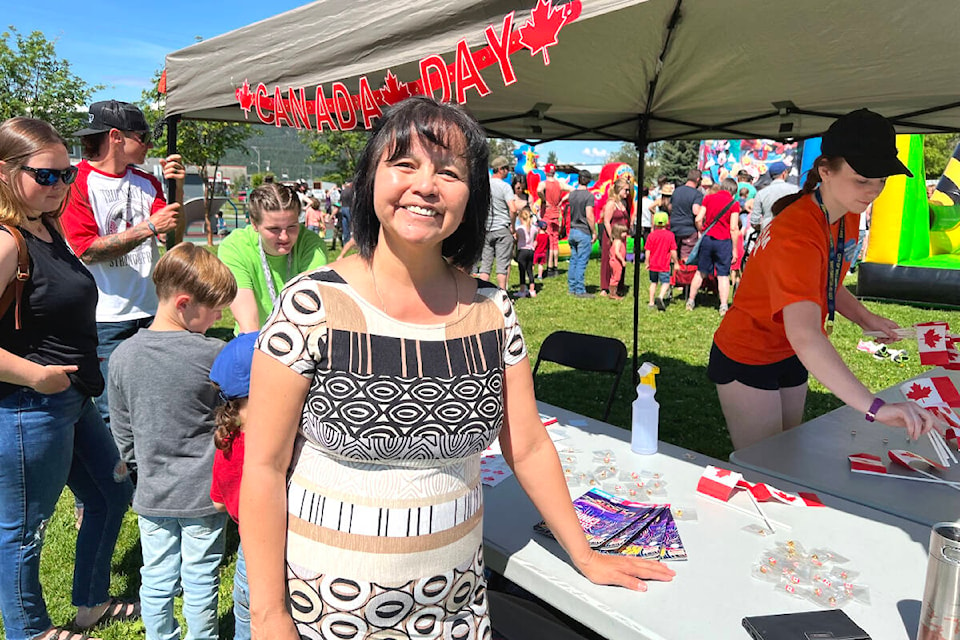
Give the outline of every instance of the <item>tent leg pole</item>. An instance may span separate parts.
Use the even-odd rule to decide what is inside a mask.
[[[177,153],[177,132],[180,115],[166,118],[167,134],[167,147],[166,152],[167,156]],[[166,249],[171,249],[183,240],[185,229],[185,220],[181,211],[178,221],[177,227],[174,232],[166,234]],[[182,205],[183,196],[176,179],[167,179],[167,185],[168,203],[178,202]],[[184,159],[183,164],[187,165]]]
[[[648,143],[645,122],[640,128],[639,137],[635,144],[638,152],[637,185],[637,207],[635,213],[634,238],[633,309],[633,332],[632,375],[634,386],[639,385],[638,372],[639,367],[638,358],[638,333],[640,294],[640,262],[639,258],[642,253],[642,227],[641,222],[642,192],[645,180],[645,160]]]

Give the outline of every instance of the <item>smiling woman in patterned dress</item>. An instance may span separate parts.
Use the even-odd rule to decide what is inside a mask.
[[[507,462],[579,570],[595,582],[646,590],[642,579],[671,580],[674,571],[657,562],[597,554],[588,547],[571,504],[556,452],[539,419],[525,345],[514,310],[505,291],[465,275],[478,257],[489,201],[486,141],[481,127],[460,109],[418,96],[397,105],[380,120],[359,163],[354,220],[359,253],[296,279],[286,287],[263,331],[253,365],[246,458],[240,502],[255,637],[282,640],[297,638],[490,638],[490,627],[483,570],[480,453],[498,436]]]

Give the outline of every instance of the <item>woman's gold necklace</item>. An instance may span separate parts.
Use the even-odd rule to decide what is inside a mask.
[[[368,267],[376,294],[379,300],[382,311],[388,315],[389,315],[384,299],[379,289],[372,263]],[[456,302],[456,320],[460,320],[460,304],[459,285],[458,280],[454,272],[448,267],[448,271],[453,279],[455,288]]]

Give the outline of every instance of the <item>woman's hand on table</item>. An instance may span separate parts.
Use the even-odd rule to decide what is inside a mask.
[[[648,560],[625,556],[602,554],[592,550],[577,566],[583,575],[596,584],[620,586],[633,590],[643,592],[647,590],[646,580],[671,581],[675,575],[675,571],[659,561]]]
[[[885,424],[892,426],[905,428],[910,439],[916,440],[926,433],[934,429],[939,422],[932,413],[912,402],[885,403],[876,413],[876,420]]]
[[[892,320],[868,311],[863,321],[860,325],[865,332],[871,331],[878,332],[883,332],[885,336],[874,338],[879,343],[890,344],[898,341],[901,339],[896,330],[900,328],[899,324]]]

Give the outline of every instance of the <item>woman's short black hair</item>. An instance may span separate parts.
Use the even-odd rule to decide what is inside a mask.
[[[355,181],[355,196],[351,224],[360,255],[365,259],[371,259],[379,238],[380,224],[374,209],[374,180],[378,164],[386,152],[389,161],[409,153],[414,141],[419,141],[429,153],[432,148],[459,151],[467,161],[469,196],[461,225],[443,242],[442,253],[453,265],[469,270],[480,258],[490,203],[490,185],[487,167],[489,154],[485,133],[475,119],[458,106],[441,103],[429,97],[415,96],[390,107],[378,121],[359,160]]]

